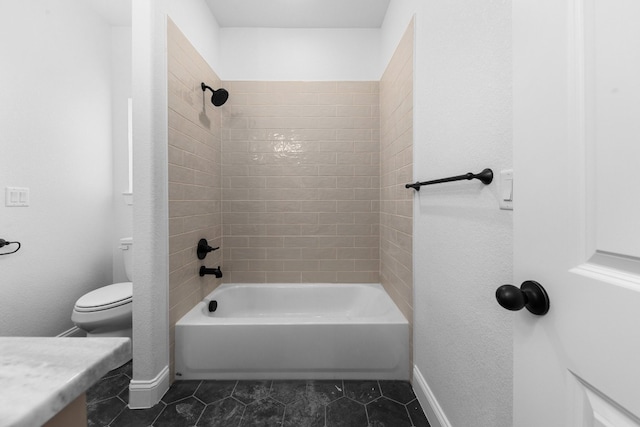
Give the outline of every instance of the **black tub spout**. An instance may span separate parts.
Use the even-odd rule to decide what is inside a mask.
[[[206,268],[205,266],[201,266],[199,272],[199,274],[201,277],[205,275],[213,275],[217,278],[221,278],[224,276],[219,265],[217,268]]]

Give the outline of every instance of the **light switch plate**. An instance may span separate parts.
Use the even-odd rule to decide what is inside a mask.
[[[513,170],[511,169],[500,171],[499,190],[499,205],[500,209],[507,210],[513,210]]]
[[[25,207],[29,206],[29,188],[11,187],[6,187],[5,192],[5,207]]]

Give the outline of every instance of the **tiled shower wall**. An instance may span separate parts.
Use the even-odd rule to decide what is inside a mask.
[[[211,106],[209,90],[204,97],[200,87],[201,81],[215,88],[220,87],[220,80],[170,19],[168,25],[168,128],[169,224],[169,301],[171,373],[172,379],[174,370],[173,360],[175,323],[222,281],[211,276],[200,277],[198,271],[203,262],[197,259],[196,246],[199,238],[208,238],[210,246],[221,246],[222,240],[221,211],[221,198],[220,109]],[[222,264],[221,250],[209,254],[206,259],[206,267],[215,267]]]
[[[379,82],[224,82],[231,96],[222,110],[222,166],[223,231],[225,282],[332,282],[379,282]]]
[[[414,190],[405,188],[404,184],[412,182],[413,176],[412,164],[413,159],[413,31],[413,20],[407,29],[385,71],[380,82],[381,184],[380,234],[381,260],[380,264],[381,282],[411,324],[413,320],[413,275],[412,234]]]

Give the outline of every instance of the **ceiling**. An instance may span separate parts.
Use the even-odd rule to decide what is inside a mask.
[[[259,27],[282,28],[381,28],[390,0],[205,0],[221,27]]]

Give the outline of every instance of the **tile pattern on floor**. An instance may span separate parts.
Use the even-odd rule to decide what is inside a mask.
[[[336,427],[430,427],[408,381],[355,381],[351,380],[265,381],[175,381],[159,403],[150,409],[132,410],[127,407],[128,395],[128,384],[131,377],[131,361],[106,375],[87,392],[88,426],[99,427],[165,427],[218,426]]]

